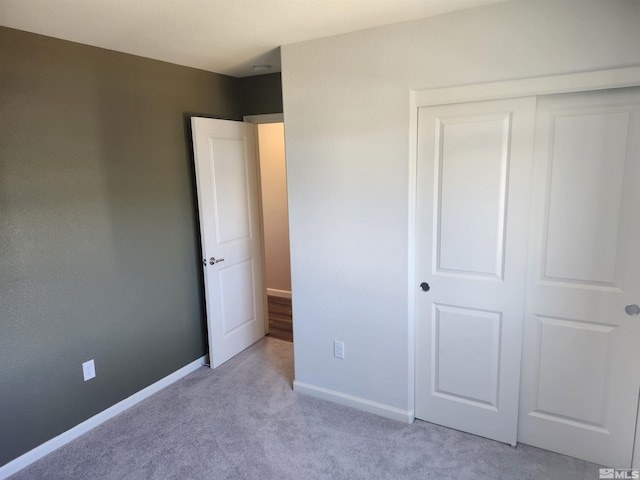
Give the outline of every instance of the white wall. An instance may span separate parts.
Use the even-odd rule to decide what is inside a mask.
[[[286,176],[286,166],[284,142],[284,123],[272,123],[258,124],[260,174],[262,198],[262,208],[264,231],[266,279],[266,288],[291,292],[289,240]]]
[[[282,47],[283,81],[292,265],[293,308],[296,321],[294,336],[296,381],[410,412],[413,405],[409,360],[408,261],[409,89],[423,89],[619,67],[640,64],[640,1],[593,1],[570,2],[509,2],[467,11],[286,46]],[[335,338],[346,342],[346,359],[333,359],[332,342]]]

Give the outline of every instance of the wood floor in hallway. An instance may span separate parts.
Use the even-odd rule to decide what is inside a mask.
[[[271,337],[292,342],[293,341],[292,320],[292,314],[291,299],[273,296],[268,296],[269,333]]]

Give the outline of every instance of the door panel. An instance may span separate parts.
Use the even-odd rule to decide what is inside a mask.
[[[250,237],[249,193],[247,189],[247,156],[245,152],[246,145],[242,139],[222,139],[209,137],[210,149],[211,169],[213,184],[214,201],[217,245],[220,246],[226,243],[244,239]]]
[[[630,118],[628,109],[613,106],[613,111],[609,108],[581,108],[577,111],[554,112],[549,132],[552,136],[551,155],[547,182],[549,194],[546,222],[547,237],[545,243],[545,278],[575,283],[613,284],[615,273],[623,178],[627,149],[627,135]],[[567,201],[567,192],[571,194],[571,201]]]
[[[434,369],[434,391],[433,395],[489,409],[496,410],[498,402],[499,359],[501,322],[501,313],[434,304]]]
[[[252,321],[256,318],[255,299],[253,293],[253,286],[256,280],[252,260],[249,260],[218,270],[218,278],[220,289],[219,294],[221,301],[222,332],[225,337],[235,332],[237,328],[241,327]]]
[[[602,425],[607,372],[607,360],[613,327],[605,325],[546,317],[538,317],[540,334],[538,396],[538,409],[542,412],[547,412],[567,418],[581,419],[586,423],[597,427]],[[556,395],[561,389],[564,395]]]
[[[238,122],[201,118],[192,118],[192,123],[204,272],[210,363],[215,368],[256,341],[264,335],[264,305],[262,281],[262,269],[256,158],[254,142],[254,125]]]
[[[637,187],[640,182],[640,163],[638,144],[640,137],[640,89],[615,90],[550,96],[539,98],[536,125],[533,199],[524,340],[523,371],[520,417],[519,441],[614,467],[630,467],[640,384],[640,319],[625,314],[625,305],[640,302],[640,214],[640,198]]]
[[[479,275],[491,278],[502,278],[502,273],[506,188],[510,118],[508,114],[494,115],[479,115],[467,117],[439,118],[435,127],[439,132],[437,189],[439,194],[436,213],[438,225],[436,254],[437,258],[437,271],[466,275]],[[471,252],[468,238],[474,238]]]
[[[529,190],[535,102],[532,98],[419,108],[416,240],[416,279],[430,284],[431,290],[416,294],[416,417],[508,443],[515,443],[516,437],[528,218]]]

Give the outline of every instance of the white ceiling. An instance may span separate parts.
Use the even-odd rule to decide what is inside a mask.
[[[291,43],[466,9],[506,0],[0,0],[0,25],[196,68],[238,77],[254,75],[252,65],[271,64],[273,71],[280,71],[279,45]]]

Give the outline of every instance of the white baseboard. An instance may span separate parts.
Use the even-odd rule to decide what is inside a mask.
[[[291,299],[292,298],[291,291],[280,290],[276,289],[267,288],[267,294],[268,296],[272,296]]]
[[[207,357],[203,356],[178,370],[90,418],[85,421],[27,452],[19,457],[0,467],[0,479],[5,479],[52,452],[129,408],[199,368],[207,362]]]
[[[400,409],[383,404],[358,397],[308,384],[294,380],[293,385],[294,392],[305,394],[364,411],[395,420],[410,424],[414,422],[414,412]]]

